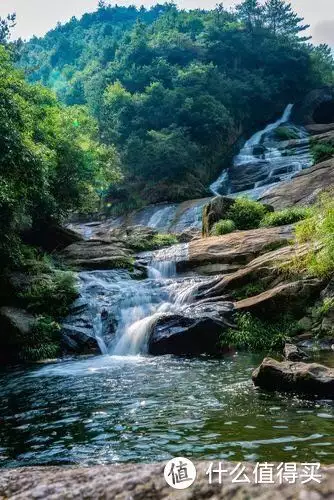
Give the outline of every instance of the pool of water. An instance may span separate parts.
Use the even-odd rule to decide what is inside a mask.
[[[245,354],[237,354],[225,359],[157,357],[141,356],[103,356],[54,363],[0,373],[0,465],[5,466],[18,466],[44,464],[75,464],[86,465],[133,461],[154,462],[178,455],[200,459],[220,459],[262,461],[318,461],[325,463],[334,463],[334,401],[314,401],[291,395],[269,394],[253,388],[251,373],[264,356]]]

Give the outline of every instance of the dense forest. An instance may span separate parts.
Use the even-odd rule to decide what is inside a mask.
[[[121,165],[122,181],[111,186],[107,194],[112,207],[131,208],[150,202],[169,200],[175,201],[205,196],[209,184],[228,161],[232,145],[241,137],[281,112],[288,102],[294,102],[308,90],[333,82],[333,59],[327,46],[314,47],[304,35],[307,27],[287,3],[281,0],[266,0],[264,7],[256,0],[245,0],[231,12],[219,5],[215,10],[180,10],[173,4],[156,5],[150,9],[130,7],[112,7],[101,1],[96,12],[57,26],[42,39],[34,38],[21,49],[20,64],[31,82],[39,82],[55,91],[60,101],[69,106],[85,106],[98,122],[99,138],[103,144],[116,148]]]

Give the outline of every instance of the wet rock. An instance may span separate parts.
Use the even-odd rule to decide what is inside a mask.
[[[153,326],[149,340],[148,347],[149,353],[155,355],[173,354],[178,355],[186,355],[217,354],[221,352],[220,339],[224,330],[228,325],[228,321],[222,317],[230,317],[233,309],[232,303],[217,305],[197,305],[195,309],[191,306],[182,314],[168,314],[160,316]]]
[[[334,185],[334,158],[333,158],[306,169],[297,174],[294,178],[271,188],[263,193],[259,200],[263,203],[267,203],[273,206],[275,210],[281,210],[296,205],[300,205],[305,206],[313,204],[321,192],[327,191],[329,187]]]
[[[79,355],[88,354],[99,354],[100,350],[97,341],[91,328],[86,328],[67,324],[63,324],[62,328],[61,337],[61,344],[62,350],[64,354],[75,354]]]
[[[115,239],[111,242],[109,242],[98,240],[92,240],[75,243],[65,248],[62,255],[68,265],[74,267],[85,269],[104,269],[125,268],[132,269],[133,263],[132,252],[128,249],[124,243]]]
[[[271,358],[265,358],[259,367],[253,372],[252,377],[254,384],[261,388],[272,391],[279,391],[283,392],[290,391],[297,393],[308,394],[314,396],[322,396],[334,399],[334,369],[315,363],[290,362],[290,361],[279,362]]]
[[[286,360],[289,361],[299,361],[304,360],[308,358],[307,354],[303,351],[297,346],[293,344],[287,343],[286,343],[284,347],[283,354]]]
[[[202,224],[202,236],[209,236],[212,228],[215,223],[222,219],[226,217],[227,211],[232,207],[235,202],[235,200],[231,198],[220,196],[216,196],[218,197],[213,198],[209,203],[205,205],[203,209]]]

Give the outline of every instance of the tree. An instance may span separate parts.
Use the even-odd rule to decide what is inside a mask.
[[[236,10],[238,14],[239,19],[244,23],[248,31],[253,32],[257,28],[262,27],[263,17],[263,13],[262,15],[263,10],[262,6],[259,4],[259,0],[244,0],[244,2],[236,6]]]
[[[276,35],[282,35],[290,37],[294,37],[309,28],[311,25],[301,25],[303,18],[299,17],[293,10],[291,4],[287,3],[283,0],[267,0],[264,7],[264,16],[267,27]],[[303,37],[303,42],[311,37]]]
[[[0,45],[5,45],[8,43],[11,29],[15,27],[16,23],[16,15],[14,12],[13,14],[9,14],[6,18],[1,18],[0,16]]]

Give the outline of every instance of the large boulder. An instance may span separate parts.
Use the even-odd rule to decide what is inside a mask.
[[[157,355],[171,354],[180,355],[185,355],[216,354],[221,352],[220,339],[224,330],[229,324],[228,320],[232,313],[234,306],[230,303],[226,302],[219,304],[210,304],[190,306],[181,313],[160,315],[156,321],[152,328],[148,344],[148,350],[150,354]]]
[[[334,158],[332,158],[302,171],[295,176],[292,180],[284,182],[264,192],[259,201],[272,205],[275,210],[281,210],[296,205],[307,206],[313,204],[321,193],[334,186]]]
[[[78,355],[91,354],[100,354],[101,352],[97,341],[94,334],[90,328],[85,328],[73,325],[68,324],[64,324],[62,328],[61,337],[61,345],[63,354],[74,354]]]
[[[284,283],[257,295],[240,301],[235,303],[235,308],[237,312],[249,312],[261,318],[272,318],[280,315],[283,313],[293,313],[294,317],[302,316],[306,308],[314,299],[318,297],[323,286],[322,280],[318,279],[305,279],[289,283]]]
[[[35,322],[35,317],[25,310],[14,307],[9,307],[5,306],[0,308],[0,339],[1,343],[0,356],[0,362],[6,363],[17,358],[18,345],[21,345],[30,336],[32,328]]]
[[[123,242],[115,238],[107,242],[100,240],[92,240],[75,243],[65,248],[62,255],[68,265],[73,267],[87,269],[102,269],[125,268],[131,269],[133,265],[132,253]]]
[[[211,200],[203,207],[202,222],[202,235],[206,237],[209,236],[213,225],[221,219],[226,218],[226,214],[228,210],[232,207],[235,202],[234,198],[230,198],[222,196],[217,196]]]
[[[49,252],[62,250],[69,245],[81,241],[82,239],[81,235],[69,228],[64,227],[51,221],[50,223],[44,223],[36,228],[31,228],[22,233],[22,239],[28,244],[40,247]]]
[[[225,235],[217,237],[211,237],[199,240],[189,242],[189,258],[185,265],[190,268],[201,266],[210,263],[232,264],[243,265],[248,263],[256,257],[268,251],[281,246],[294,239],[292,228],[291,226],[281,226],[283,227],[266,228],[244,231],[238,231]]]
[[[252,377],[254,384],[259,387],[267,390],[284,392],[289,391],[305,394],[309,394],[313,396],[322,396],[334,399],[334,369],[315,363],[291,362],[289,361],[279,362],[271,358],[265,358],[259,367],[254,370]]]
[[[308,93],[300,102],[295,105],[292,116],[293,120],[304,125],[317,123],[319,124],[334,123],[334,87],[324,87],[322,88],[313,90]]]

